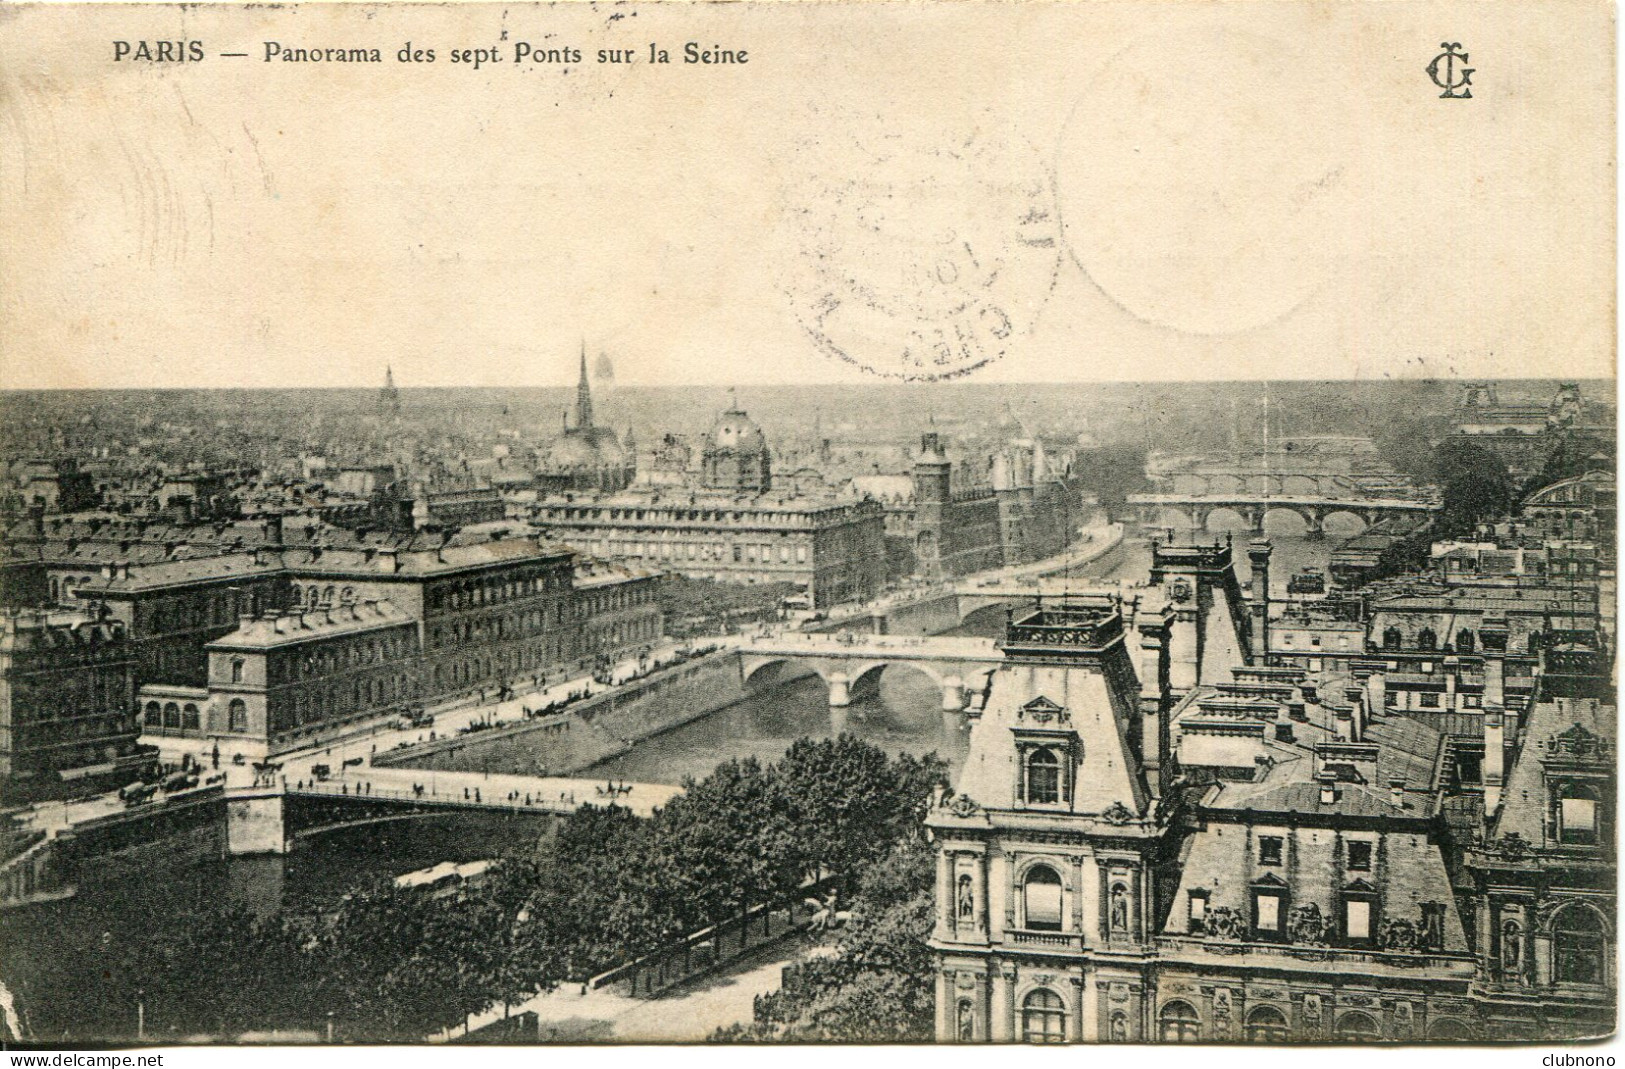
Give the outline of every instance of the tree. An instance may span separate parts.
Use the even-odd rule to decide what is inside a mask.
[[[1513,486],[1504,464],[1498,456],[1470,442],[1446,440],[1435,450],[1433,459],[1434,479],[1442,488],[1443,502],[1440,525],[1444,532],[1453,534],[1470,532],[1479,522],[1506,516],[1513,503]]]

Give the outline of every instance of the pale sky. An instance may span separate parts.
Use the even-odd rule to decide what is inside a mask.
[[[0,376],[4,387],[377,386],[388,363],[403,386],[557,385],[572,381],[579,344],[610,353],[623,384],[874,382],[859,365],[889,367],[944,323],[979,333],[987,356],[967,381],[1431,377],[1612,377],[1614,354],[1614,32],[1605,3],[1123,3],[768,5],[10,9],[0,24]],[[1445,41],[1460,42],[1475,69],[1472,100],[1443,100],[1424,70]],[[185,64],[113,62],[113,41],[202,40],[208,58]],[[264,63],[264,45],[378,48],[382,65]],[[582,50],[581,65],[515,65],[517,41]],[[744,66],[682,65],[685,41],[749,51]],[[503,61],[478,71],[448,61],[451,47],[498,47]],[[405,42],[438,51],[434,65],[397,63]],[[816,345],[806,323],[818,323],[857,366]],[[630,68],[593,62],[609,46],[634,50]],[[650,41],[674,54],[671,67],[646,62]]]

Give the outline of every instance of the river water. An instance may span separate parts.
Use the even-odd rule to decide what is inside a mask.
[[[137,922],[158,935],[179,931],[190,912],[212,901],[244,905],[264,915],[281,908],[314,912],[355,886],[449,861],[471,861],[535,843],[541,833],[536,822],[491,815],[459,815],[336,831],[304,843],[290,856],[218,859],[155,871],[120,885],[99,888],[67,901],[0,914],[0,977],[16,998],[30,1033],[41,1040],[134,1035],[134,1007],[106,1006],[98,995],[103,933]],[[848,731],[891,752],[938,753],[956,771],[964,757],[966,733],[958,717],[939,712],[940,691],[929,678],[905,668],[884,672],[877,694],[855,699],[845,710],[830,710],[824,685],[816,676],[794,681],[639,744],[634,750],[590,769],[590,776],[676,784],[686,777],[701,778],[728,757],[776,760],[793,740]],[[1306,566],[1325,567],[1336,538],[1316,542],[1276,534],[1271,589],[1281,597],[1292,572]],[[1148,575],[1150,546],[1135,540],[1126,545],[1111,565],[1078,578],[1133,583]],[[980,612],[960,633],[992,636],[1004,614]],[[1238,570],[1246,583],[1245,533],[1236,534]],[[515,769],[529,768],[529,756],[515,752]]]

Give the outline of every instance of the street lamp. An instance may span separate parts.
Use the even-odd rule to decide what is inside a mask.
[[[144,996],[144,989],[138,988],[137,995],[137,1040],[145,1039],[145,1019]]]
[[[333,1045],[334,1039],[334,1023],[335,1011],[329,1010],[326,1014],[326,1042]]]

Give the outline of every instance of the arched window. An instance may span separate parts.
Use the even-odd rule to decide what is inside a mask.
[[[1457,632],[1455,641],[1457,652],[1465,654],[1473,652],[1475,643],[1474,633],[1470,629],[1463,628]]]
[[[163,725],[166,729],[171,728],[179,728],[181,723],[179,706],[172,701],[163,706]]]
[[[1599,799],[1597,790],[1587,784],[1570,782],[1559,785],[1556,791],[1556,806],[1557,828],[1559,842],[1565,845],[1593,846],[1599,842]]]
[[[1063,1001],[1059,995],[1047,989],[1036,989],[1023,1000],[1022,1017],[1023,1040],[1030,1043],[1063,1043],[1065,1039],[1065,1013]]]
[[[231,681],[234,683],[241,683],[243,679],[244,665],[244,661],[240,658],[234,658],[231,662]]]
[[[1054,752],[1047,748],[1037,748],[1028,753],[1026,761],[1026,800],[1031,803],[1054,803],[1061,801],[1060,784],[1060,763]]]
[[[161,726],[161,706],[155,701],[149,701],[145,707],[145,723],[150,726]]]
[[[1352,1011],[1344,1014],[1337,1020],[1335,1031],[1337,1038],[1343,1042],[1356,1043],[1376,1042],[1382,1039],[1380,1028],[1372,1017],[1362,1012]]]
[[[182,727],[189,730],[198,730],[200,726],[199,708],[194,704],[186,703],[182,711]]]
[[[248,731],[248,719],[246,702],[239,698],[231,699],[228,708],[228,726],[230,731],[234,732],[243,733]]]
[[[1436,632],[1430,628],[1424,628],[1417,634],[1417,645],[1420,650],[1427,651],[1432,651],[1436,650],[1438,641]]]
[[[1287,1020],[1281,1011],[1271,1006],[1258,1006],[1247,1015],[1245,1029],[1246,1038],[1249,1042],[1268,1043],[1283,1043],[1289,1040],[1289,1030]]]
[[[1400,631],[1397,627],[1389,627],[1383,631],[1382,645],[1385,650],[1394,650],[1400,648],[1402,641],[1402,635]]]
[[[1059,931],[1062,927],[1062,880],[1053,868],[1043,865],[1036,865],[1028,871],[1023,882],[1023,895],[1025,928],[1033,930]]]
[[[1428,1037],[1433,1040],[1457,1042],[1466,1042],[1474,1039],[1471,1028],[1464,1022],[1454,1018],[1442,1018],[1431,1023],[1428,1029]]]
[[[1179,1043],[1196,1042],[1200,1041],[1200,1022],[1196,1012],[1190,1003],[1180,1000],[1176,1000],[1165,1004],[1159,1016],[1160,1041],[1168,1043]]]
[[[1603,984],[1605,980],[1606,931],[1601,917],[1593,907],[1581,904],[1567,907],[1561,910],[1553,923],[1554,977],[1560,983]]]

